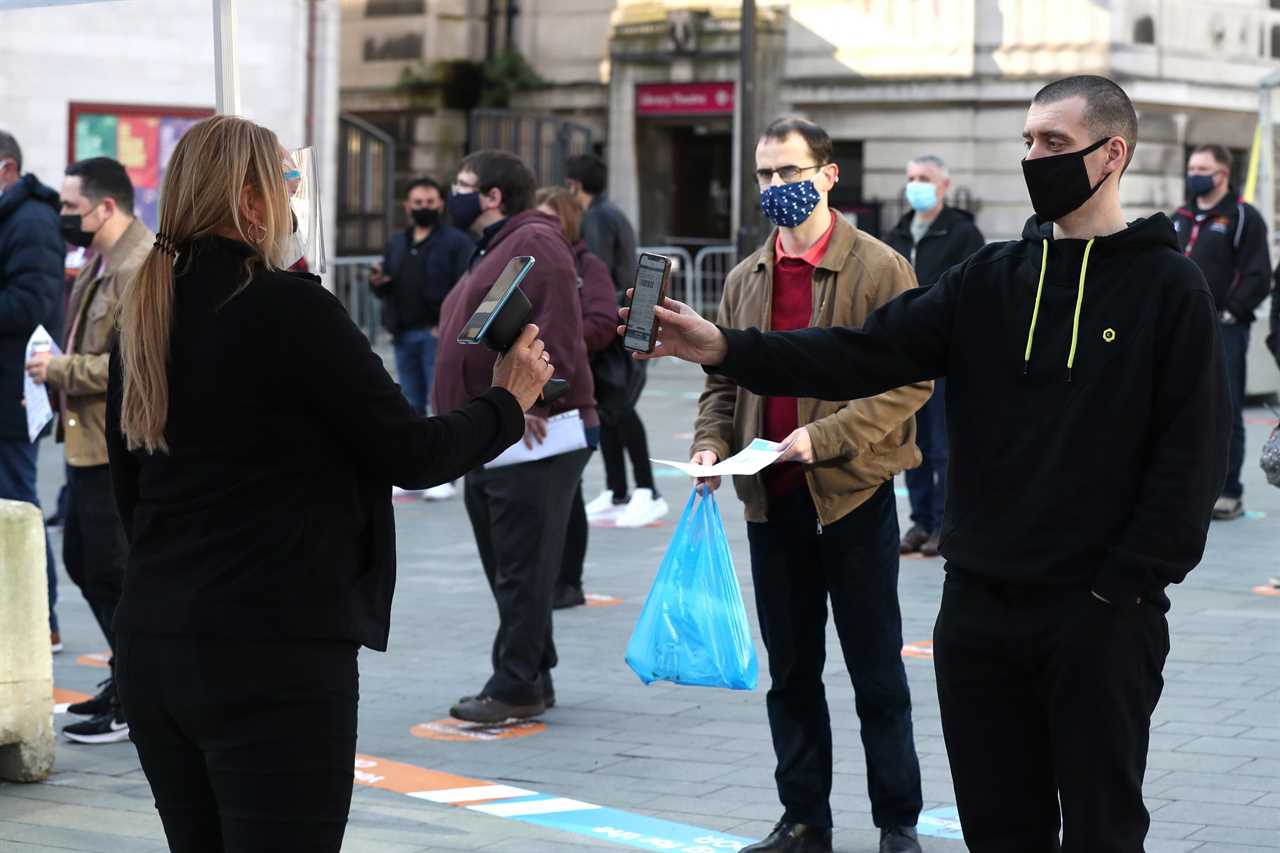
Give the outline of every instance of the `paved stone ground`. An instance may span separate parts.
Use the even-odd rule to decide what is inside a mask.
[[[687,493],[686,479],[662,478],[673,511],[667,526],[637,531],[593,530],[586,575],[589,591],[621,597],[621,606],[577,609],[557,616],[559,706],[545,716],[546,732],[524,739],[477,743],[429,742],[410,735],[413,724],[445,717],[451,701],[482,686],[495,618],[461,502],[399,505],[400,578],[389,654],[362,653],[361,753],[751,837],[762,837],[780,812],[772,786],[773,761],[764,710],[763,650],[761,688],[753,693],[641,685],[623,662],[624,646]],[[1257,853],[1280,850],[1280,599],[1252,594],[1251,588],[1280,572],[1276,536],[1280,493],[1263,482],[1255,460],[1269,413],[1254,410],[1247,467],[1249,508],[1270,515],[1214,526],[1206,561],[1173,596],[1173,648],[1152,740],[1146,795],[1154,817],[1148,853]],[[131,744],[91,747],[60,743],[56,773],[47,785],[0,785],[0,851],[160,851],[167,848]],[[412,799],[387,791],[356,787],[345,851],[352,853],[485,850],[529,853],[611,847],[604,842]],[[834,802],[838,851],[875,850],[852,694],[832,631],[827,677],[837,751]],[[701,374],[685,365],[657,366],[643,404],[655,456],[684,459]],[[954,801],[929,660],[907,659],[927,809]],[[61,615],[67,650],[54,661],[57,686],[91,693],[103,671],[77,664],[76,657],[104,647],[79,594],[63,575]],[[902,564],[900,588],[907,642],[928,640],[941,589],[941,563],[918,560]],[[721,504],[747,602],[752,600],[741,506],[726,489]],[[42,490],[50,499],[61,479],[61,451],[49,444],[42,455]],[[924,838],[925,851],[962,851],[961,842]],[[602,487],[602,466],[595,460],[589,468],[588,496]]]

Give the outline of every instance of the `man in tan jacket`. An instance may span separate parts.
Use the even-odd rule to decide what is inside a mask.
[[[756,476],[734,478],[746,511],[757,606],[772,682],[766,703],[777,760],[776,781],[785,813],[770,836],[742,853],[824,853],[831,850],[832,735],[823,684],[828,596],[856,699],[864,747],[873,820],[881,832],[881,853],[920,853],[914,830],[922,804],[920,773],[914,746],[909,689],[901,657],[902,635],[898,597],[899,531],[893,477],[921,462],[915,439],[914,414],[931,395],[931,383],[923,382],[852,403],[756,396],[723,377],[711,375],[700,400],[692,461],[711,464],[740,450],[757,437],[788,443],[785,459]],[[840,177],[829,136],[820,127],[800,119],[780,119],[766,128],[755,153],[763,209],[778,227],[762,248],[729,273],[718,317],[719,326],[781,330],[821,326],[860,326],[870,312],[917,283],[909,264],[887,246],[857,230],[829,208],[826,198]]]
[[[121,592],[127,554],[127,541],[114,499],[106,448],[106,397],[109,355],[115,337],[117,306],[124,289],[141,266],[156,237],[133,213],[133,186],[123,166],[115,160],[99,157],[81,161],[68,167],[61,192],[63,237],[70,243],[93,249],[97,256],[84,267],[74,283],[67,315],[68,331],[63,355],[37,354],[26,368],[35,381],[48,384],[62,411],[57,438],[65,442],[68,471],[68,504],[63,536],[63,560],[68,574],[82,591],[112,650],[116,645],[111,623]],[[68,709],[91,719],[63,728],[67,738],[84,743],[106,743],[128,739],[128,728],[118,708],[112,679],[97,696]]]

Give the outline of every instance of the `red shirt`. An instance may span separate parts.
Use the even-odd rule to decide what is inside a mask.
[[[786,254],[779,234],[775,247],[776,258],[773,281],[771,329],[777,331],[795,330],[810,327],[813,313],[813,272],[824,257],[834,231],[835,215],[833,211],[830,225],[823,237],[800,256]],[[793,397],[767,397],[764,402],[763,437],[771,441],[782,441],[800,426],[797,400]],[[797,463],[784,463],[765,468],[762,475],[769,497],[780,498],[804,486],[805,482],[803,466]]]

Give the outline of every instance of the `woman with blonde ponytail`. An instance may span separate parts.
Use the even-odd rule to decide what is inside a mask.
[[[218,116],[193,126],[174,149],[160,201],[159,233],[143,268],[124,293],[108,398],[108,446],[116,497],[132,548],[116,618],[116,685],[173,853],[241,853],[274,849],[339,853],[349,807],[356,739],[358,647],[386,650],[396,563],[390,487],[422,489],[455,479],[494,457],[523,436],[525,413],[554,369],[534,326],[495,366],[491,390],[456,411],[430,420],[415,414],[343,307],[314,277],[280,268],[293,229],[285,152],[272,132],[242,118]]]

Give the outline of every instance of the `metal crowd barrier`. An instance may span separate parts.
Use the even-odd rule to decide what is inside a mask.
[[[368,281],[371,264],[380,260],[380,255],[338,257],[334,262],[332,275],[335,295],[341,300],[355,323],[363,328],[371,343],[376,345],[383,332],[381,325],[381,303],[372,291]]]

